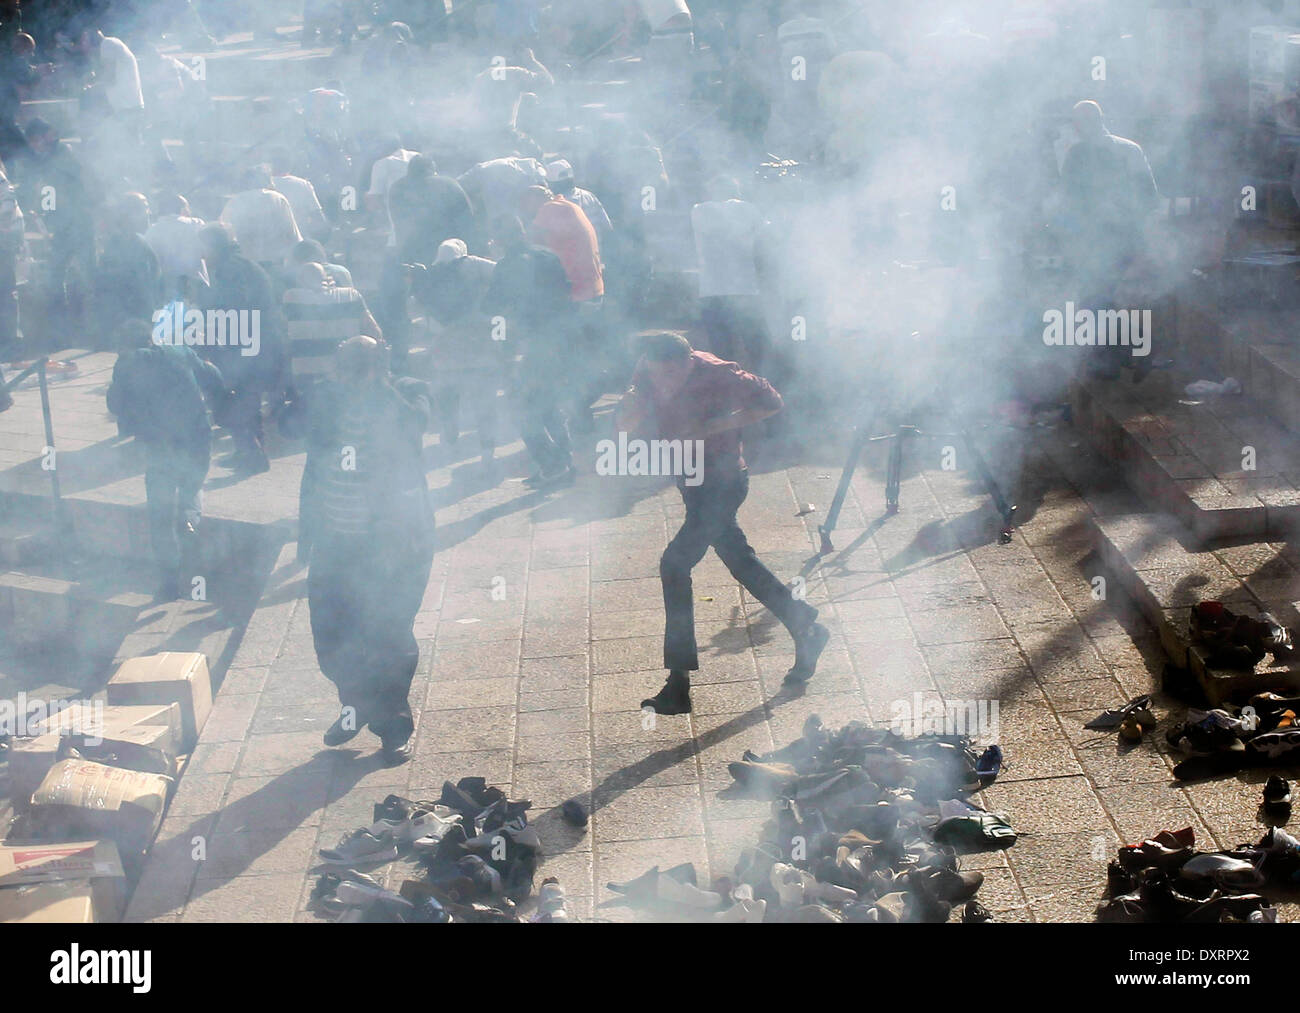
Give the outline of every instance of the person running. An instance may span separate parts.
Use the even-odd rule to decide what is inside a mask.
[[[693,349],[687,339],[674,332],[652,332],[641,339],[641,355],[619,412],[619,431],[635,432],[649,425],[665,437],[703,444],[698,483],[692,484],[682,475],[677,481],[686,509],[684,523],[662,554],[660,568],[665,610],[664,667],[670,671],[663,689],[640,705],[662,715],[690,713],[690,673],[699,669],[695,632],[691,572],[711,547],[745,589],[780,619],[795,641],[797,657],[784,682],[798,686],[810,680],[830,634],[817,620],[818,610],[796,596],[757,558],[737,520],[737,512],[748,494],[748,471],[743,456],[741,429],[776,414],[784,407],[780,395],[767,380],[742,370],[739,365]]]

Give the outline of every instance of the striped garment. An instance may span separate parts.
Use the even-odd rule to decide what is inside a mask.
[[[295,288],[287,291],[283,297],[292,377],[298,381],[314,380],[329,373],[332,367],[334,353],[342,341],[360,334],[366,311],[364,299],[355,288],[313,289]]]
[[[320,520],[325,530],[338,536],[356,536],[369,534],[371,519],[367,485],[372,463],[369,459],[371,451],[370,431],[372,416],[365,403],[358,403],[344,409],[338,424],[339,447],[327,463],[319,489]]]

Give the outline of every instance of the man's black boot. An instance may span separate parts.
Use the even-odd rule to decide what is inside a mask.
[[[689,693],[689,674],[682,670],[671,670],[664,686],[654,697],[641,701],[642,709],[648,708],[658,714],[667,715],[688,714],[691,710],[691,703]]]
[[[822,625],[814,621],[795,639],[796,649],[796,661],[783,680],[786,685],[798,685],[806,682],[813,676],[818,661],[829,639],[829,631]]]

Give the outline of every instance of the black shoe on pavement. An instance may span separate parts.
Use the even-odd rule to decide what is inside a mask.
[[[400,739],[382,739],[382,753],[386,766],[396,766],[406,762],[410,759],[413,753],[413,734]]]
[[[364,724],[353,711],[346,709],[324,733],[323,740],[325,745],[331,747],[341,745],[353,739],[359,732]]]
[[[252,475],[261,474],[269,471],[271,467],[269,459],[264,450],[259,448],[238,452],[229,458],[226,466],[234,473],[238,475]]]
[[[822,624],[813,621],[796,640],[796,661],[783,680],[786,685],[797,685],[805,683],[813,676],[818,661],[829,639],[829,632]]]
[[[646,699],[641,702],[642,709],[649,709],[658,714],[667,715],[677,715],[691,713],[691,703],[689,693],[689,676],[685,671],[673,670],[669,674],[664,686],[654,697]]]

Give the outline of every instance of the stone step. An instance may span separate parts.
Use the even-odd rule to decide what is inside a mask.
[[[106,557],[46,561],[0,575],[0,696],[51,682],[80,696],[99,692],[113,672],[125,659],[164,651],[203,652],[208,658],[213,680],[219,685],[265,577],[269,561],[265,555],[248,561],[247,587],[214,581],[202,601],[190,597],[161,601],[154,596],[159,577],[153,564]]]
[[[304,48],[299,45],[296,30],[292,35],[282,31],[280,44],[257,43],[248,34],[229,36],[217,48],[204,51],[170,49],[170,54],[204,78],[209,94],[278,95],[297,90],[305,92],[334,75],[339,64],[333,57],[333,46]]]
[[[1153,508],[1172,515],[1199,540],[1242,536],[1275,537],[1300,527],[1300,454],[1293,435],[1269,415],[1268,405],[1251,396],[1210,397],[1196,403],[1182,389],[1192,377],[1186,372],[1160,370],[1149,375],[1143,383],[1089,379],[1075,382],[1071,395],[1076,424],[1103,456],[1117,464],[1127,483]]]
[[[55,541],[53,528],[47,524],[10,518],[0,518],[0,566],[16,568],[39,559],[53,549]]]
[[[1266,610],[1300,635],[1300,556],[1285,545],[1265,542],[1208,547],[1174,520],[1153,513],[1090,517],[1096,549],[1107,571],[1158,632],[1163,646],[1174,665],[1190,669],[1213,706],[1276,687],[1300,687],[1300,659],[1281,664],[1268,657],[1252,671],[1215,668],[1207,664],[1204,650],[1192,642],[1188,631],[1191,606],[1202,600],[1220,600],[1232,611],[1252,615]]]
[[[63,506],[72,533],[63,539],[74,551],[85,555],[107,557],[128,561],[145,561],[151,557],[148,513],[146,502],[112,502],[96,499],[64,496]],[[285,525],[263,524],[207,514],[203,520],[202,559],[215,568],[225,561],[251,558],[272,543],[279,544],[289,536]],[[15,517],[38,516],[49,522],[52,517],[50,496],[8,492],[0,488],[0,523],[15,525]],[[16,545],[11,551],[37,552],[37,559],[57,548],[58,540],[47,534],[43,539],[37,536],[15,537]],[[5,539],[0,535],[0,555],[6,551]]]
[[[0,574],[0,628],[11,643],[20,649],[35,650],[50,642],[74,640],[78,656],[111,661],[125,637],[133,628],[142,609],[151,604],[146,575],[136,568],[126,566],[119,560],[98,560],[76,565],[61,563],[33,566]]]

